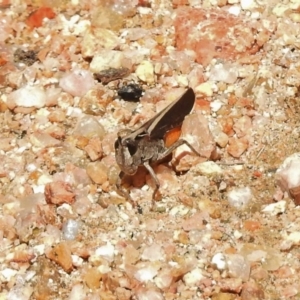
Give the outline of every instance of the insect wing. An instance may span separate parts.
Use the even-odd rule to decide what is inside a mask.
[[[172,129],[181,125],[186,115],[190,113],[194,105],[195,99],[195,94],[192,88],[189,88],[180,98],[172,103],[160,112],[153,118],[143,125],[150,125],[147,130],[151,138],[152,139],[163,138],[167,131]]]
[[[131,141],[136,139],[139,136],[149,135],[151,139],[159,138],[163,138],[167,131],[172,129],[181,125],[186,115],[190,113],[194,105],[195,99],[195,95],[193,89],[189,88],[180,98],[169,105],[149,120],[136,130],[127,135],[123,140]]]

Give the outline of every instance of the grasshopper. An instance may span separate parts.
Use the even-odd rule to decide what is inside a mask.
[[[122,178],[126,175],[134,175],[137,171],[139,166],[143,166],[147,169],[155,183],[155,186],[152,197],[152,201],[155,201],[155,197],[159,189],[160,185],[159,181],[152,167],[153,164],[160,161],[166,157],[181,145],[186,144],[195,154],[200,155],[189,142],[181,138],[178,140],[168,148],[165,146],[164,137],[168,132],[174,128],[181,126],[186,115],[190,113],[193,108],[195,101],[195,94],[192,88],[188,88],[180,98],[173,102],[137,129],[132,131],[130,130],[121,130],[118,134],[117,139],[115,142],[115,153],[116,161],[121,170],[117,184],[117,188],[127,199],[131,200],[127,192],[121,189]]]

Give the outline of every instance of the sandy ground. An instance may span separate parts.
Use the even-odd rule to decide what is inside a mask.
[[[299,274],[300,212],[298,205],[300,201],[299,106],[300,66],[299,36],[300,32],[300,5],[297,1],[257,0],[193,0],[25,1],[3,0],[0,4],[0,188],[0,299],[125,299],[151,300],[170,299],[211,299],[218,300],[241,299],[298,299],[300,292]],[[178,147],[170,157],[152,167],[160,183],[159,195],[152,207],[153,178],[141,167],[134,176],[125,176],[121,187],[130,194],[131,202],[118,192],[116,185],[121,170],[116,161],[114,144],[119,131],[136,129],[183,94],[190,86],[196,94],[194,109],[185,119],[179,134],[196,149],[198,156],[186,146]],[[170,145],[179,137],[176,132],[164,139]]]

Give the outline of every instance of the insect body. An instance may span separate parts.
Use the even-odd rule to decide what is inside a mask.
[[[161,160],[167,156],[178,147],[183,144],[187,144],[193,152],[199,155],[197,151],[186,141],[182,139],[177,140],[175,143],[168,148],[165,146],[164,137],[169,130],[181,126],[185,116],[189,114],[194,106],[195,96],[193,89],[189,88],[180,98],[172,103],[136,130],[132,131],[128,130],[123,130],[119,132],[115,145],[115,150],[116,160],[121,170],[119,177],[118,188],[120,189],[121,180],[125,174],[130,175],[134,175],[137,171],[139,166],[144,166],[149,172],[155,183],[155,188],[153,192],[153,201],[160,185],[159,181],[151,165]],[[123,190],[122,194],[126,194]]]

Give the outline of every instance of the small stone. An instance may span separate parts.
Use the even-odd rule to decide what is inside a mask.
[[[291,188],[289,189],[289,193],[294,201],[295,205],[298,205],[296,206],[300,205],[300,186],[296,186],[298,187]]]
[[[25,263],[30,261],[35,258],[35,254],[33,252],[31,248],[30,250],[26,244],[19,244],[15,249],[14,256],[12,260],[10,261],[20,263]]]
[[[78,233],[79,228],[79,224],[76,220],[68,219],[63,225],[62,231],[65,239],[68,240],[74,240],[76,237]]]
[[[58,182],[54,182],[46,184],[45,189],[45,198],[47,203],[50,204],[61,205],[65,203],[69,204],[74,203],[75,199],[75,195],[72,190],[71,186],[67,183],[59,181]]]
[[[237,137],[240,138],[248,134],[251,134],[251,130],[250,130],[252,126],[251,119],[249,116],[245,115],[238,119],[234,124],[233,128],[236,133]]]
[[[256,282],[250,281],[244,283],[241,294],[241,299],[244,300],[250,300],[261,299],[265,299],[264,289],[259,285]]]
[[[255,231],[260,229],[261,227],[261,223],[257,221],[251,220],[245,220],[243,225],[246,230],[251,231]]]
[[[41,108],[41,107],[45,106],[47,99],[46,93],[45,92],[43,88],[37,86],[33,86],[27,85],[11,93],[8,98],[7,104],[10,109],[12,109],[16,106]]]
[[[56,14],[55,13],[51,7],[41,7],[39,8],[29,15],[26,21],[26,24],[32,29],[36,27],[41,27],[43,23],[44,19],[51,19],[55,18]]]
[[[88,175],[93,181],[94,182],[98,184],[102,184],[107,181],[108,175],[108,167],[102,162],[100,161],[99,161],[88,164],[86,171],[87,170]]]
[[[195,92],[198,93],[200,93],[209,97],[211,97],[213,94],[213,87],[212,89],[213,83],[209,82],[205,82],[203,83],[202,83],[195,88]]]
[[[232,190],[228,193],[228,200],[229,204],[233,206],[238,209],[242,209],[246,207],[249,203],[253,196],[252,195],[251,189],[249,187],[245,187],[243,188],[236,188]]]
[[[199,213],[201,212],[194,214],[194,215],[187,219],[182,222],[182,228],[186,231],[196,230],[200,230],[204,228],[205,227],[204,222],[205,224],[205,221],[203,213]]]
[[[93,268],[87,268],[84,273],[83,278],[83,280],[87,285],[90,289],[95,289],[99,287],[100,281],[102,277],[102,275],[99,270],[95,267],[91,267]]]
[[[225,255],[221,253],[218,253],[214,255],[211,261],[212,264],[216,266],[218,270],[225,270],[227,266],[226,259]]]
[[[262,212],[269,214],[274,215],[274,216],[285,212],[286,208],[286,201],[282,200],[276,203],[273,203],[266,206],[262,209]]]
[[[300,204],[300,154],[298,153],[294,153],[294,154],[286,158],[282,164],[278,169],[276,173],[276,179],[277,183],[283,192],[289,192],[289,194],[292,198],[297,206],[298,205]]]
[[[1,276],[2,275],[4,282],[8,282],[12,279],[11,278],[15,277],[15,276],[17,272],[17,271],[10,268],[4,268],[4,269],[0,271]]]
[[[235,16],[239,16],[241,12],[241,7],[238,5],[231,5],[228,10],[229,13]]]
[[[238,294],[241,292],[243,286],[241,278],[227,278],[218,282],[218,286],[220,287],[221,291],[226,292],[232,292]]]
[[[238,17],[231,14],[226,10],[219,9],[210,9],[208,14],[205,7],[200,8],[181,6],[176,10],[176,17],[174,20],[176,49],[180,51],[193,50],[196,56],[196,62],[206,66],[215,58],[225,61],[233,60],[238,57],[250,62],[253,55],[257,53],[262,46],[266,43],[274,29],[268,28],[261,20],[254,22],[251,19],[246,22],[244,17],[240,15]],[[262,41],[256,40],[255,37],[266,26],[264,35],[266,36]],[[240,4],[240,0],[229,0],[228,3]],[[201,28],[201,30],[195,30],[195,28]]]
[[[101,158],[103,154],[101,141],[98,137],[94,137],[89,140],[88,143],[84,148],[88,155],[91,160],[91,161],[95,161]]]
[[[208,162],[204,162],[200,163],[193,167],[193,170],[198,173],[206,175],[217,174],[222,174],[223,171],[221,167],[217,164],[211,161],[206,161]]]
[[[86,296],[87,292],[86,287],[82,284],[78,283],[73,285],[71,290],[68,296],[67,300],[80,300],[84,298]]]
[[[155,266],[148,265],[148,266],[143,267],[139,269],[135,272],[134,276],[137,280],[141,282],[145,282],[152,281],[152,279],[156,276],[158,272],[157,273],[157,268],[153,267]]]
[[[149,84],[153,84],[155,82],[154,69],[153,64],[149,61],[142,61],[137,67],[135,72],[139,79]]]
[[[142,254],[141,258],[144,260],[154,261],[163,260],[164,258],[164,253],[161,246],[155,243],[154,243],[148,247],[145,248]]]
[[[183,281],[184,281],[186,285],[190,286],[194,286],[199,284],[200,280],[204,278],[203,273],[202,275],[202,270],[198,268],[197,268],[195,269],[194,269],[183,276]]]
[[[256,7],[257,6],[255,2],[255,0],[241,0],[240,3],[241,6],[243,10],[250,10]]]
[[[219,111],[222,107],[223,106],[223,102],[217,99],[217,100],[210,102],[211,111],[215,112]]]
[[[244,282],[249,280],[250,274],[250,265],[249,261],[244,258],[244,256],[237,254],[227,254],[226,257],[227,262],[228,270],[230,277],[239,278],[241,278]]]
[[[94,87],[94,79],[90,71],[81,69],[75,69],[74,71],[66,75],[60,80],[59,84],[62,89],[73,96],[78,96],[80,97],[85,95],[88,91]]]
[[[47,133],[53,138],[57,140],[64,140],[66,135],[65,129],[63,127],[56,124],[52,124],[54,125],[50,125],[45,131]]]
[[[181,146],[176,149],[173,156],[172,163],[176,168],[177,171],[185,171],[189,169],[197,163],[202,162],[209,158],[215,149],[215,143],[212,135],[209,128],[208,120],[201,113],[197,111],[195,114],[191,114],[186,117],[182,125],[182,129],[181,138],[187,140],[195,149],[201,156],[194,154],[190,148],[186,145]]]
[[[283,17],[286,11],[289,10],[289,6],[286,4],[281,3],[277,3],[272,10],[272,12],[275,16],[279,17]]]
[[[122,67],[122,63],[124,59],[124,55],[121,51],[111,50],[102,50],[96,54],[93,58],[90,64],[90,71],[93,73],[98,73],[102,71],[110,68],[114,68],[118,69]]]
[[[100,256],[107,260],[107,261],[112,262],[114,259],[114,255],[115,247],[111,244],[108,242],[107,244],[99,247],[95,250],[95,254],[96,256]]]
[[[91,116],[85,116],[78,120],[78,121],[74,129],[73,134],[75,136],[79,136],[85,137],[89,139],[95,137],[99,137],[101,141],[102,139],[105,135],[105,132],[103,126],[99,123],[95,117]]]
[[[219,132],[219,134],[218,134],[214,137],[215,139],[215,141],[219,147],[224,148],[226,147],[229,141],[229,139],[228,135],[223,132]]]
[[[48,258],[54,261],[58,264],[63,268],[65,272],[71,272],[73,268],[72,261],[71,252],[70,248],[66,242],[62,242],[56,245],[47,253],[46,254]]]
[[[248,142],[246,139],[240,138],[241,139],[235,138],[234,137],[229,139],[229,144],[227,148],[227,152],[232,156],[236,158],[238,158],[247,150],[248,146]]]
[[[55,110],[51,111],[49,115],[48,116],[48,120],[51,122],[55,122],[59,123],[63,122],[66,118],[66,113],[62,110],[58,108],[55,108]]]
[[[119,31],[122,27],[123,22],[125,21],[124,19],[125,15],[121,13],[118,13],[118,9],[122,10],[121,6],[127,6],[127,3],[125,4],[121,2],[115,1],[111,1],[109,2],[101,2],[98,4],[102,3],[102,5],[97,6],[93,9],[92,18],[92,26],[96,28],[105,28],[110,29],[115,31]]]
[[[173,277],[170,271],[171,270],[165,269],[161,269],[158,274],[155,278],[154,280],[157,287],[161,289],[168,288],[171,284],[173,280]]]
[[[229,63],[226,63],[222,64],[218,64],[212,67],[209,79],[212,81],[217,81],[224,82],[230,84],[231,84],[235,83],[238,77],[238,73],[236,69],[237,69],[235,65]]]

